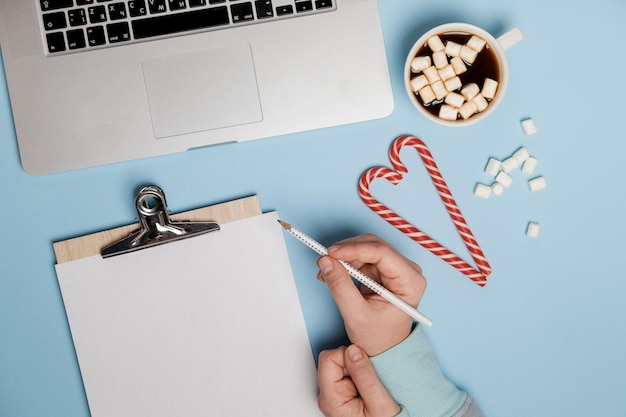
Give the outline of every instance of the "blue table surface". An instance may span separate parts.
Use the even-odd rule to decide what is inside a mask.
[[[0,307],[0,417],[61,416],[89,416],[88,408],[54,268],[52,242],[134,222],[134,195],[142,184],[158,184],[165,190],[171,210],[177,212],[253,194],[259,194],[264,211],[278,210],[282,217],[328,245],[342,238],[368,232],[377,233],[422,266],[430,284],[419,308],[436,322],[427,332],[448,377],[474,396],[487,416],[625,416],[626,354],[626,275],[621,267],[626,253],[626,230],[624,173],[626,100],[626,33],[623,28],[626,6],[623,0],[556,2],[532,0],[522,2],[393,0],[379,4],[395,98],[394,112],[385,119],[40,177],[27,175],[21,168],[4,74],[0,73]],[[497,36],[516,25],[525,33],[523,41],[509,50],[510,84],[502,105],[486,120],[470,127],[450,128],[437,125],[417,113],[405,94],[401,75],[407,52],[417,37],[435,24],[461,20],[481,26]],[[494,271],[483,289],[383,221],[362,203],[357,192],[357,180],[368,167],[388,164],[388,149],[394,138],[407,133],[419,136],[428,146]],[[411,171],[397,188],[381,180],[372,185],[374,195],[465,259],[470,258],[412,148],[403,150],[402,159]],[[286,239],[314,353],[346,342],[341,320],[325,286],[316,280],[315,254],[290,237]],[[488,157],[504,158],[523,145],[540,161],[535,174],[546,177],[547,189],[533,193],[528,190],[527,177],[517,170],[505,194],[485,200],[473,195],[474,183],[491,181],[483,170]],[[525,136],[519,122],[531,116],[539,128],[537,135]],[[541,224],[540,236],[534,240],[524,234],[529,220]]]

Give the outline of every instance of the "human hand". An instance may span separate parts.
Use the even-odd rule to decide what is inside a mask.
[[[341,347],[337,349],[322,351],[319,356],[318,375],[318,381],[320,388],[318,403],[320,409],[326,417],[392,417],[398,415],[401,410],[395,401],[381,383],[369,359],[357,345],[352,345],[347,348]]]
[[[346,269],[339,263],[338,259],[348,262],[412,306],[417,307],[426,288],[426,281],[419,266],[400,254],[387,242],[372,234],[368,234],[338,242],[329,249],[329,256],[322,257],[317,261],[320,268],[318,279],[326,283],[342,315],[348,336],[351,342],[358,345],[370,356],[379,354],[403,341],[410,334],[413,321],[410,317],[380,296],[364,286],[359,290],[354,284]]]

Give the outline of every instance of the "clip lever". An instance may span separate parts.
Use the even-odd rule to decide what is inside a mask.
[[[195,236],[201,234],[220,230],[220,226],[214,222],[197,222],[171,221],[168,213],[165,196],[162,189],[154,185],[142,187],[136,199],[136,207],[140,224],[140,229],[123,239],[103,249],[101,253],[102,257],[106,258],[162,244]]]

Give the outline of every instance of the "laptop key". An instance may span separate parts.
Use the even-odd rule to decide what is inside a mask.
[[[109,16],[110,20],[116,20],[125,19],[127,16],[126,11],[126,7],[124,3],[112,3],[107,6],[109,12]]]
[[[53,13],[49,13],[43,15],[44,26],[46,31],[61,29],[67,27],[67,24],[64,12],[55,12]]]
[[[84,9],[75,9],[73,10],[69,10],[68,13],[68,18],[70,26],[74,27],[77,26],[86,25],[87,21],[86,14]]]
[[[189,0],[189,7],[193,8],[194,7],[201,7],[206,6],[206,0]]]
[[[76,5],[79,6],[93,4],[95,0],[76,0]]]
[[[132,17],[136,17],[145,16],[147,13],[146,5],[144,0],[137,0],[133,1],[129,1],[128,4],[129,15]]]
[[[87,38],[89,46],[98,46],[106,44],[106,39],[104,30],[104,26],[96,26],[87,28]]]
[[[243,3],[239,4],[231,5],[231,12],[233,23],[239,23],[245,21],[253,20],[254,18],[253,11],[251,3]]]
[[[134,20],[131,22],[133,35],[135,39],[143,39],[156,36],[172,34],[188,31],[213,27],[230,23],[228,12],[226,5],[218,7],[186,12],[162,16]]]
[[[316,0],[315,3],[315,5],[316,9],[331,8],[332,6],[332,1],[330,0]]]
[[[67,31],[67,36],[68,46],[70,50],[78,49],[86,47],[86,43],[84,34],[83,29],[75,29]]]
[[[89,7],[88,10],[89,19],[90,23],[98,23],[105,22],[107,19],[105,6],[95,6],[93,7]]]
[[[257,0],[256,2],[255,0],[255,5],[257,16],[260,19],[265,18],[269,18],[274,16],[273,11],[271,0]]]
[[[148,0],[148,5],[150,13],[153,14],[166,12],[166,0]]]
[[[276,14],[279,16],[293,14],[293,6],[291,5],[288,5],[284,6],[277,6],[276,10]]]
[[[108,24],[107,27],[108,39],[110,43],[117,43],[131,40],[129,24],[126,22],[121,22],[119,23]]]
[[[168,0],[169,2],[169,7],[171,11],[181,10],[186,8],[185,0]]]
[[[298,12],[302,12],[309,11],[313,10],[313,6],[312,1],[308,0],[306,1],[297,1],[295,4],[297,13]]]
[[[48,46],[48,50],[50,53],[61,52],[66,50],[64,35],[62,32],[56,32],[54,33],[50,33],[46,34],[46,37]]]
[[[45,12],[48,11],[55,10],[63,8],[73,7],[73,0],[40,0],[41,10]]]

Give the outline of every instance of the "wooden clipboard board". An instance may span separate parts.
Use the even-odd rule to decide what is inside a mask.
[[[132,224],[79,237],[69,239],[53,243],[57,264],[63,263],[99,254],[103,248],[123,238],[138,228],[138,224]],[[260,203],[258,196],[252,196],[197,209],[179,213],[172,218],[196,222],[213,221],[221,224],[262,214]]]

